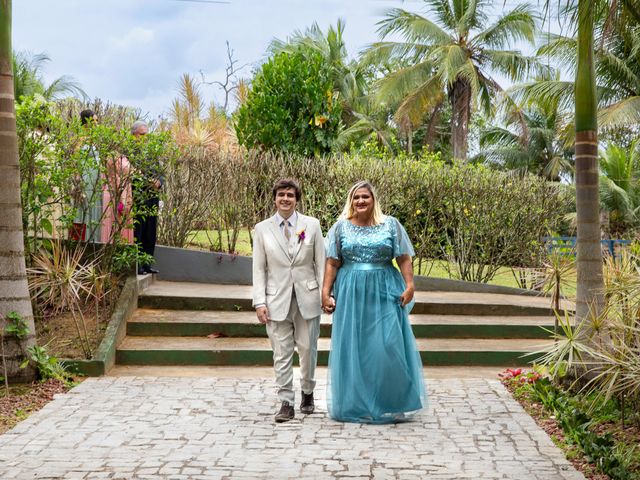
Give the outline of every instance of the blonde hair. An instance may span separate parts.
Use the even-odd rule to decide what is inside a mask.
[[[353,200],[356,191],[362,188],[366,188],[371,194],[373,202],[373,212],[372,219],[375,226],[384,222],[385,218],[378,201],[376,192],[372,184],[367,181],[359,181],[352,186],[348,192],[347,199],[340,217],[342,219],[350,219],[354,216],[353,207]]]

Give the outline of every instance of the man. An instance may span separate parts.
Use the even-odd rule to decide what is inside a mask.
[[[301,191],[297,181],[284,179],[277,182],[271,191],[277,212],[274,216],[256,224],[253,240],[253,304],[259,321],[265,324],[272,348],[280,409],[274,418],[277,423],[285,422],[294,418],[293,361],[294,348],[296,347],[300,358],[300,370],[302,395],[300,411],[306,414],[313,413],[315,407],[313,393],[316,381],[314,377],[317,358],[317,344],[320,326],[321,304],[320,288],[322,284],[325,261],[325,247],[319,220],[298,213],[295,209],[301,197]]]
[[[138,176],[133,187],[134,203],[136,210],[136,216],[134,224],[134,238],[142,252],[150,256],[154,255],[157,236],[157,219],[159,204],[159,193],[163,185],[163,178],[160,172],[160,165],[150,165],[150,159],[141,158],[143,150],[140,146],[133,153],[133,162]],[[142,121],[135,121],[131,128],[131,133],[139,142],[149,131],[148,125]],[[156,269],[151,267],[150,263],[139,263],[138,268],[138,275],[150,273],[155,274],[160,272]]]

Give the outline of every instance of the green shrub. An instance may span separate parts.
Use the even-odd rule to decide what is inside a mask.
[[[541,247],[540,238],[561,220],[567,200],[561,189],[556,185],[534,176],[521,176],[493,171],[481,166],[458,164],[452,166],[444,163],[437,154],[424,154],[421,158],[389,157],[375,158],[356,155],[333,155],[317,158],[254,152],[210,152],[204,158],[187,156],[176,171],[171,171],[167,177],[167,204],[174,207],[165,209],[161,218],[161,239],[163,243],[175,239],[179,240],[169,245],[183,247],[188,235],[177,235],[174,229],[179,228],[183,231],[208,229],[226,231],[252,226],[273,213],[272,186],[276,179],[286,177],[297,178],[302,186],[303,196],[300,207],[304,213],[319,218],[325,233],[342,211],[348,190],[355,181],[367,179],[376,186],[384,211],[399,218],[411,236],[418,258],[447,258],[457,268],[453,275],[466,280],[489,281],[501,266],[532,266],[537,263]],[[180,216],[181,205],[189,205],[200,214],[189,220]],[[201,172],[196,188],[189,188],[190,169]],[[226,248],[232,253],[235,248],[235,239],[229,239]]]
[[[238,110],[235,129],[239,143],[249,148],[294,153],[310,156],[330,152],[334,146],[340,127],[341,107],[334,97],[331,73],[325,66],[325,62],[321,54],[317,52],[278,53],[263,64],[253,81],[247,100]]]

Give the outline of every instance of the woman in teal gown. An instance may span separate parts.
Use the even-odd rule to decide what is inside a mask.
[[[342,215],[329,231],[327,241],[327,259],[322,295],[323,311],[333,314],[327,397],[329,414],[334,420],[367,423],[390,423],[404,420],[426,406],[426,398],[421,361],[408,317],[413,303],[414,290],[411,257],[415,254],[404,227],[393,217],[383,215],[376,200],[374,189],[368,182],[358,182],[351,189]],[[391,261],[395,258],[400,270],[396,269]]]

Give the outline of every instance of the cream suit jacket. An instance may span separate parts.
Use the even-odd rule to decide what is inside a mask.
[[[253,306],[263,304],[267,306],[271,320],[280,321],[285,319],[289,311],[292,294],[294,290],[301,315],[307,320],[321,315],[321,292],[325,263],[325,246],[319,221],[315,218],[299,214],[293,240],[295,244],[292,257],[288,252],[287,242],[274,216],[256,224],[253,239]],[[298,233],[304,230],[304,240],[300,241]]]

